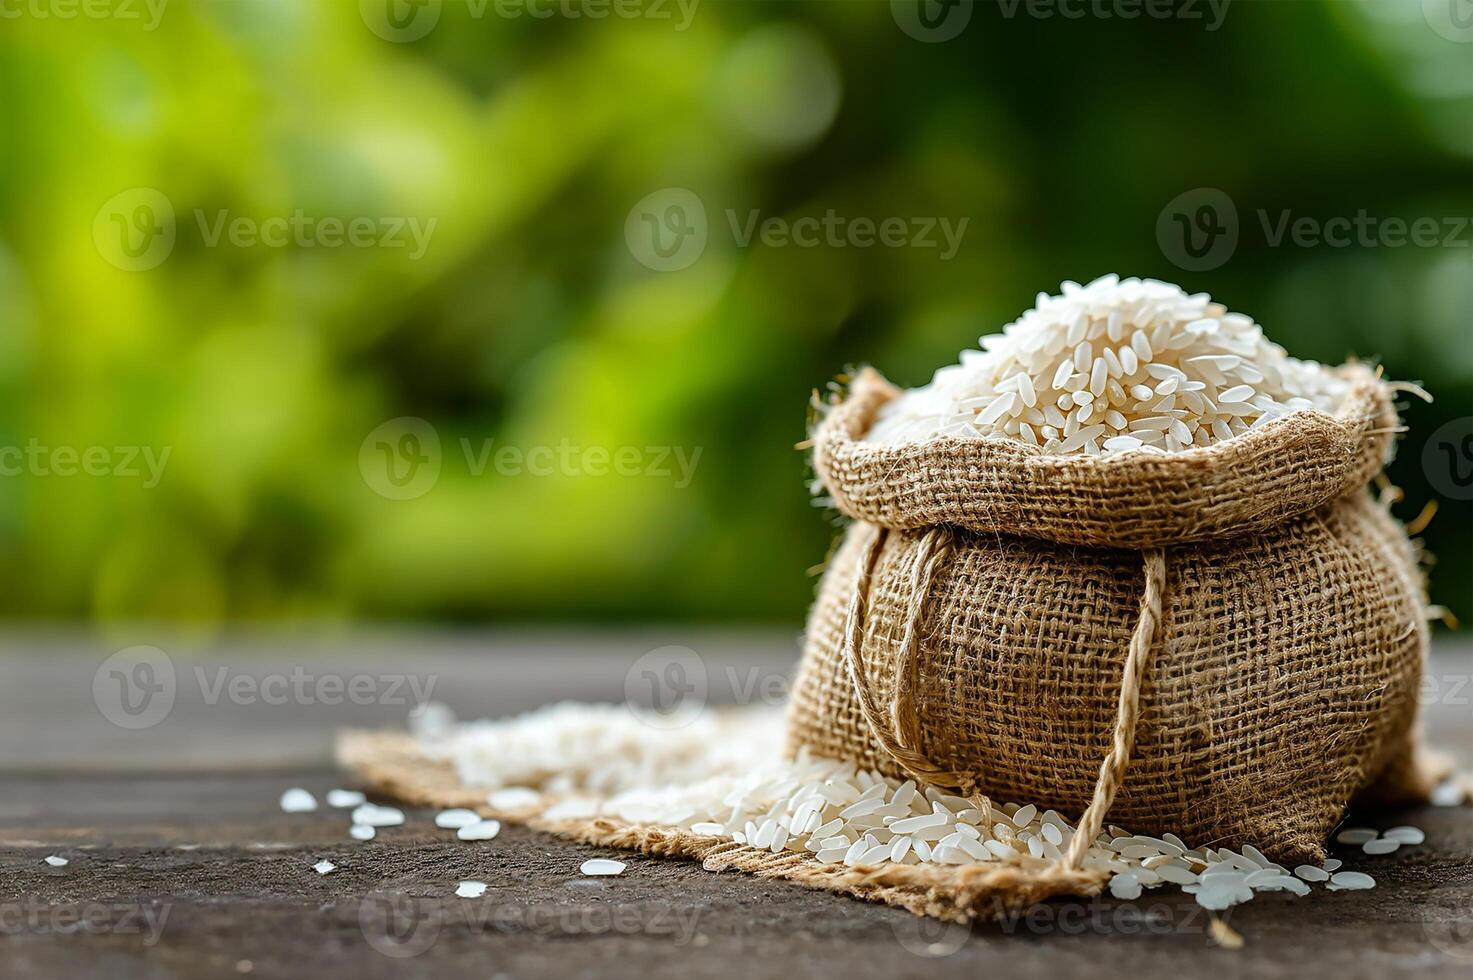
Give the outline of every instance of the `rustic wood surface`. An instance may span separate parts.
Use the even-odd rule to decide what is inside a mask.
[[[905,913],[746,876],[710,874],[691,864],[602,851],[510,827],[490,843],[460,843],[419,810],[369,843],[349,840],[343,811],[284,815],[277,804],[282,789],[300,784],[318,795],[347,782],[324,756],[333,728],[402,720],[401,705],[277,704],[197,697],[185,665],[264,678],[296,666],[312,677],[418,670],[464,713],[516,710],[560,694],[613,700],[633,659],[657,645],[685,642],[708,663],[713,703],[748,699],[753,678],[780,676],[792,660],[792,636],[633,634],[621,637],[418,638],[365,651],[354,641],[322,643],[290,653],[268,639],[179,655],[176,707],[159,723],[140,733],[98,724],[91,677],[112,649],[50,638],[11,643],[0,683],[0,976],[73,978],[274,977],[779,977],[1170,977],[1185,976],[1473,977],[1473,810],[1431,808],[1373,816],[1378,827],[1410,822],[1427,830],[1427,844],[1385,858],[1343,852],[1347,866],[1371,872],[1380,884],[1372,891],[1263,896],[1228,916],[1244,947],[1220,949],[1207,936],[1208,920],[1189,899],[1165,888],[1130,904],[1109,900],[1055,903],[1005,922],[960,929],[918,921]],[[1426,705],[1434,738],[1473,760],[1473,662],[1466,648],[1447,647],[1434,659]],[[577,866],[590,856],[617,856],[630,867],[616,879],[583,879]],[[491,884],[481,900],[453,898],[456,882],[469,877]],[[311,869],[323,857],[340,866],[326,877]],[[70,859],[65,868],[47,867],[48,854]]]

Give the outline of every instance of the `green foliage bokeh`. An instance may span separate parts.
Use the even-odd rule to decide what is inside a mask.
[[[849,363],[872,362],[898,382],[915,385],[1060,284],[1112,272],[1172,279],[1256,317],[1291,353],[1336,362],[1359,355],[1433,391],[1435,404],[1407,406],[1408,433],[1390,475],[1406,491],[1405,518],[1439,495],[1422,468],[1422,441],[1441,424],[1473,414],[1473,259],[1463,247],[1272,246],[1257,215],[1455,217],[1473,212],[1473,46],[1431,31],[1410,2],[1237,0],[1215,31],[1187,18],[1040,17],[980,0],[964,33],[945,43],[921,43],[900,30],[887,0],[701,1],[686,24],[654,17],[530,17],[447,0],[427,35],[398,44],[371,31],[368,1],[169,0],[155,26],[119,17],[54,16],[65,0],[25,0],[0,28],[0,445],[169,448],[162,479],[24,473],[0,478],[0,610],[15,618],[104,619],[743,620],[797,622],[835,527],[810,501],[802,441],[808,396]],[[967,218],[961,249],[741,246],[727,216],[818,216]],[[702,451],[690,485],[662,476],[474,473],[461,446],[683,447]],[[221,212],[255,221],[280,216],[434,220],[426,249],[211,243],[207,226]],[[1154,229],[1166,202],[1199,186],[1223,189],[1241,212],[1242,240],[1232,259],[1211,272],[1185,272],[1161,252]],[[679,272],[647,269],[626,245],[625,222],[636,201],[669,186],[694,191],[711,221],[706,252]],[[378,425],[406,415],[430,421],[443,444],[442,474],[428,493],[408,501],[378,495],[360,473],[360,447]],[[137,187],[159,191],[173,207],[174,247],[156,268],[119,269],[93,234],[105,203]],[[1425,536],[1438,558],[1434,597],[1468,619],[1473,531],[1467,502],[1447,500]]]

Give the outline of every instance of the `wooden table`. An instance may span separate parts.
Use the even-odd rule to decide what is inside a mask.
[[[282,789],[300,785],[318,794],[347,783],[325,755],[334,728],[401,721],[403,706],[207,699],[218,672],[262,680],[298,670],[309,677],[416,673],[464,713],[518,711],[563,693],[583,699],[620,698],[624,673],[639,653],[673,642],[699,650],[710,668],[712,701],[730,701],[788,669],[796,648],[792,634],[668,634],[337,637],[308,642],[262,637],[199,650],[169,646],[177,671],[177,698],[166,719],[142,731],[123,731],[101,716],[90,686],[98,666],[115,647],[50,636],[11,639],[0,676],[0,977],[117,978],[222,976],[483,977],[784,977],[1174,977],[1184,975],[1468,978],[1473,975],[1473,810],[1431,808],[1375,818],[1424,827],[1428,843],[1383,859],[1347,854],[1347,865],[1371,872],[1380,884],[1372,891],[1263,896],[1232,911],[1229,922],[1247,941],[1241,950],[1218,949],[1206,936],[1207,921],[1190,899],[1166,888],[1129,904],[1107,899],[1050,904],[1012,921],[960,929],[915,920],[906,913],[740,875],[714,875],[689,864],[576,846],[514,827],[477,845],[456,841],[419,810],[369,843],[349,840],[340,810],[284,815],[277,804]],[[1473,746],[1473,656],[1449,645],[1435,658],[1427,708],[1435,739],[1466,754]],[[619,856],[630,868],[616,879],[583,879],[577,866],[590,856]],[[455,899],[455,883],[469,877],[491,884],[482,900]],[[324,877],[311,866],[325,857],[340,867]],[[47,867],[47,854],[69,858],[65,868]]]

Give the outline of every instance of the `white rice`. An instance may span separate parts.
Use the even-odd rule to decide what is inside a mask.
[[[675,730],[648,729],[622,708],[568,704],[497,722],[476,722],[442,730],[437,738],[424,740],[427,752],[456,761],[463,779],[496,785],[518,784],[517,804],[541,798],[543,820],[607,817],[630,823],[674,827],[770,850],[810,855],[819,861],[856,867],[889,863],[962,865],[995,863],[1020,857],[1059,861],[1074,837],[1074,826],[1057,812],[1032,805],[1000,804],[988,814],[968,801],[839,762],[801,755],[795,760],[780,762],[782,725],[772,711],[753,709]],[[1177,885],[1208,909],[1226,909],[1268,890],[1307,894],[1313,881],[1337,891],[1375,886],[1369,875],[1341,872],[1338,858],[1289,870],[1248,845],[1239,852],[1208,846],[1192,848],[1171,833],[1152,838],[1111,825],[1087,849],[1084,867],[1111,872],[1111,893],[1122,899],[1165,885]],[[1406,846],[1420,841],[1417,828],[1401,827],[1385,833],[1355,827],[1340,836],[1358,846],[1373,838]]]
[[[541,795],[566,796],[588,793],[603,796],[634,786],[695,781],[717,774],[739,772],[750,763],[754,752],[761,758],[780,758],[783,749],[779,709],[756,709],[733,712],[706,711],[684,727],[673,730],[651,727],[625,705],[590,705],[567,703],[550,705],[513,719],[469,722],[430,733],[420,730],[420,747],[429,757],[453,762],[463,783],[493,790],[513,789],[504,803],[491,805],[511,809],[537,805]]]
[[[490,819],[462,826],[457,831],[457,837],[462,840],[471,841],[487,841],[495,838],[500,832],[502,825],[498,820]]]
[[[878,443],[915,442],[939,437],[996,438],[1022,442],[1052,454],[1170,453],[1229,439],[1265,422],[1304,409],[1333,413],[1345,396],[1345,384],[1318,363],[1290,358],[1247,316],[1230,312],[1204,294],[1187,295],[1180,287],[1155,280],[1125,279],[1110,275],[1083,286],[1066,281],[1059,296],[1038,295],[1036,306],[998,334],[980,338],[981,349],[962,352],[959,364],[938,369],[931,383],[884,405],[865,439]]]
[[[434,819],[437,827],[445,829],[458,829],[481,822],[481,817],[474,811],[467,809],[450,809],[439,812]]]
[[[365,825],[373,827],[382,827],[402,825],[405,819],[402,810],[394,807],[377,805],[372,803],[364,803],[355,809],[351,816],[352,823],[358,825]]]

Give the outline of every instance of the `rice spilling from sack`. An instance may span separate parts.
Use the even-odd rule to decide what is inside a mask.
[[[1189,295],[1174,284],[1110,275],[1083,286],[1066,281],[1059,296],[1038,295],[1036,305],[999,333],[981,338],[981,349],[962,352],[960,363],[939,369],[929,385],[912,390],[883,408],[866,442],[922,441],[944,436],[1013,439],[1052,454],[1103,454],[1127,452],[1173,452],[1226,440],[1266,422],[1306,408],[1332,414],[1345,396],[1345,384],[1319,363],[1291,358],[1248,316],[1231,312],[1204,293]]]
[[[643,718],[625,705],[589,705],[563,701],[511,719],[474,721],[457,725],[443,715],[434,727],[413,726],[426,757],[453,763],[461,780],[468,785],[494,787],[534,786],[548,795],[609,794],[665,783],[693,783],[712,776],[744,772],[758,759],[780,758],[783,738],[779,711],[772,709],[722,713],[704,712],[687,724],[673,727],[656,716]]]
[[[458,775],[467,787],[503,788],[516,779],[531,779],[521,791],[539,800],[538,814],[548,820],[603,818],[721,838],[776,854],[791,853],[850,868],[873,868],[891,864],[959,866],[1061,861],[1076,834],[1075,825],[1055,810],[1010,802],[979,809],[975,802],[843,761],[815,757],[803,750],[791,761],[778,758],[771,735],[781,726],[777,714],[765,709],[703,714],[694,724],[673,729],[651,728],[630,707],[568,703],[507,719],[451,725],[418,740],[427,757],[456,761]],[[1104,829],[1085,852],[1084,868],[1108,872],[1113,896],[1133,900],[1145,889],[1176,885],[1207,909],[1224,909],[1273,890],[1309,895],[1312,881],[1332,890],[1373,887],[1374,880],[1340,871],[1340,860],[1292,868],[1272,861],[1256,848],[1193,847],[1169,832],[1159,837],[1134,834],[1113,824]],[[1399,846],[1422,843],[1420,831],[1406,826],[1385,835]],[[512,747],[538,743],[538,763],[530,768]],[[1355,830],[1339,837],[1357,845],[1380,836],[1374,830]],[[712,761],[696,779],[687,761],[703,757]],[[633,744],[640,763],[618,764]],[[719,747],[710,738],[718,733],[730,740]],[[503,794],[491,789],[492,805]]]

